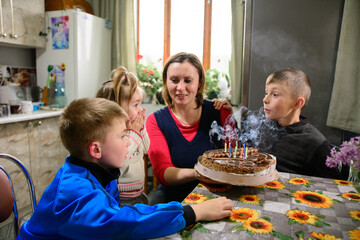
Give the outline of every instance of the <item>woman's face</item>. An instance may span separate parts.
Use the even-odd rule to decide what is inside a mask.
[[[186,105],[195,103],[195,98],[199,88],[199,75],[197,70],[192,64],[188,62],[182,63],[174,63],[170,64],[168,68],[167,73],[166,85],[168,89],[170,97],[171,97],[175,105]]]

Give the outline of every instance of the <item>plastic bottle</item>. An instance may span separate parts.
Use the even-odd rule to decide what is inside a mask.
[[[59,108],[64,108],[66,105],[67,100],[66,102],[65,90],[64,86],[62,82],[56,82],[55,85],[55,90],[54,99],[55,97],[54,106],[52,107]]]

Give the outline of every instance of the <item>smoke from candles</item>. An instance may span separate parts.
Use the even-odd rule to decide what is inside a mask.
[[[211,140],[215,139],[225,141],[230,141],[235,148],[236,141],[239,141],[239,145],[245,142],[251,147],[259,147],[262,151],[266,151],[271,149],[272,145],[279,137],[283,131],[283,128],[279,127],[276,121],[268,119],[264,116],[263,108],[257,111],[252,111],[242,106],[242,108],[226,119],[225,127],[219,126],[216,121],[213,122],[209,134]],[[222,147],[220,146],[216,146],[217,148]]]

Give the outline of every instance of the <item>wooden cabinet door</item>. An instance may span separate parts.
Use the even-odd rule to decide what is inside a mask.
[[[2,5],[2,26],[0,23],[0,43],[4,45],[9,44],[16,46],[33,47],[45,47],[45,40],[46,40],[44,36],[40,36],[39,32],[45,32],[45,15],[44,0],[0,0]],[[5,37],[3,34],[4,32],[6,35]],[[13,3],[11,7],[11,2]]]
[[[61,141],[59,132],[58,127],[58,123],[59,117],[54,117],[33,121],[32,122],[32,129],[34,141],[30,141],[31,151],[31,170],[34,183],[36,187],[35,192],[36,192],[37,200],[39,200],[47,186],[51,183],[57,172],[63,164],[68,154],[67,150],[63,146]]]

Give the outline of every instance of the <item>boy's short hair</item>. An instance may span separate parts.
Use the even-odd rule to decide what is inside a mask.
[[[83,98],[72,101],[65,109],[60,118],[60,125],[59,130],[61,139],[64,146],[70,153],[71,156],[82,157],[88,146],[91,142],[96,141],[104,142],[104,141],[116,119],[126,121],[128,116],[124,110],[116,103],[103,98]]]
[[[311,85],[307,75],[303,72],[300,70],[293,68],[287,68],[275,72],[270,75],[267,79],[266,81],[266,85],[273,83],[281,82],[286,84],[295,98],[302,97],[305,99],[305,106],[309,100],[311,93]]]

